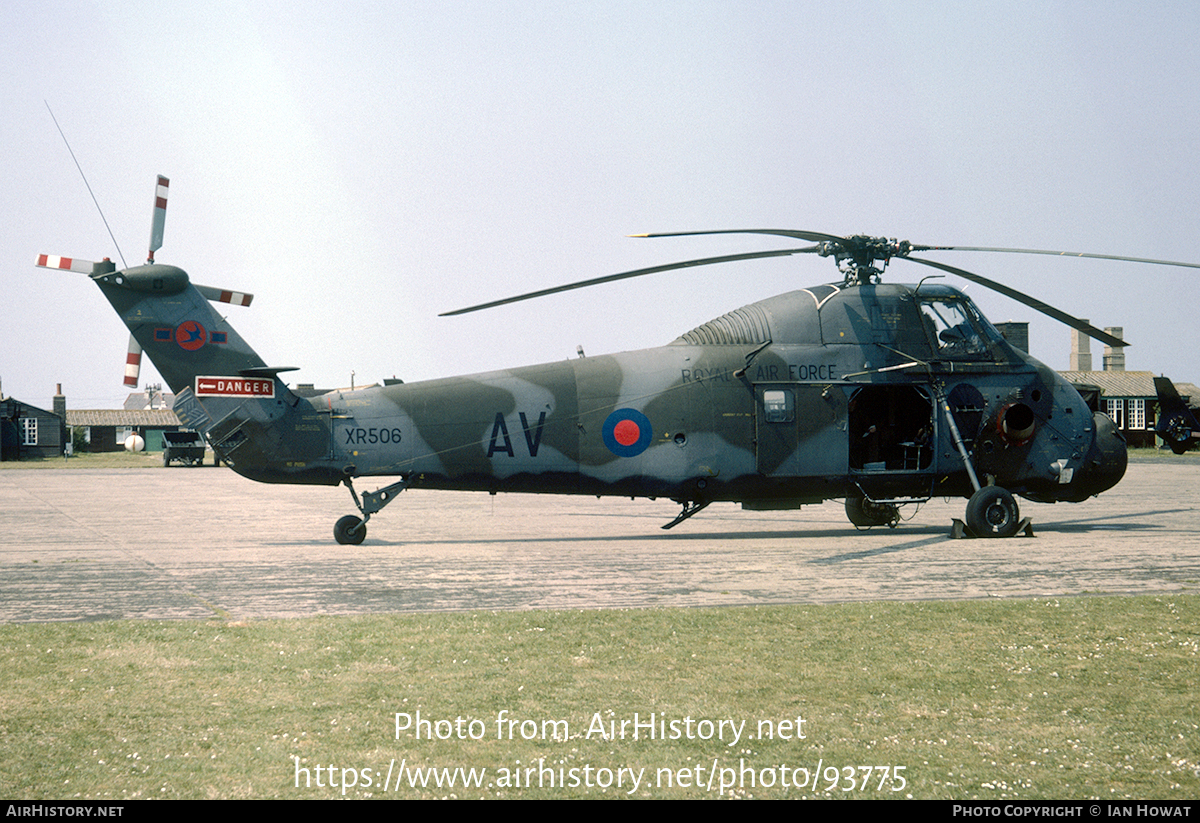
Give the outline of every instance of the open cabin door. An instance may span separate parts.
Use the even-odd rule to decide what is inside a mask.
[[[760,474],[777,477],[845,476],[848,458],[846,392],[841,386],[788,383],[762,383],[755,386],[756,410],[756,445],[757,467]]]
[[[857,389],[850,395],[848,410],[849,436],[849,467],[851,477],[868,497],[877,500],[913,497],[913,475],[928,475],[931,479],[935,469],[934,448],[937,432],[934,400],[925,389],[911,385],[868,385]]]

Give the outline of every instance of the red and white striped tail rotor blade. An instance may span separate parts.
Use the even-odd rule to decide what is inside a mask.
[[[196,288],[206,299],[216,302],[220,302],[243,306],[249,306],[253,299],[253,295],[245,293],[219,289],[211,287],[195,284]]]
[[[164,234],[167,199],[169,187],[169,178],[159,175],[157,179],[150,240],[148,262],[154,262],[154,252],[161,248]]]
[[[139,378],[142,353],[142,348],[133,335],[131,334],[129,340],[129,344],[125,368],[124,385],[128,387],[136,388]]]
[[[86,274],[92,274],[94,264],[92,261],[74,258],[42,254],[38,256],[36,266],[53,269],[68,270]]]

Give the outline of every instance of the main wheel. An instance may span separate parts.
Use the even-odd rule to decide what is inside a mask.
[[[967,504],[965,516],[966,524],[977,537],[1011,537],[1017,533],[1020,521],[1018,504],[1011,493],[999,486],[986,486],[981,488],[972,495]]]
[[[846,497],[845,502],[845,508],[846,514],[851,523],[859,528],[866,528],[887,525],[893,526],[898,522],[899,516],[897,507],[893,505],[871,502],[860,494]]]
[[[337,521],[334,528],[335,540],[340,544],[346,544],[357,545],[362,543],[366,535],[366,526],[360,518],[352,515],[346,515]]]

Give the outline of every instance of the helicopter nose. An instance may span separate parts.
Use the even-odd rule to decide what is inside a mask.
[[[1077,495],[1073,499],[1077,502],[1112,488],[1122,479],[1127,467],[1127,451],[1126,442],[1111,419],[1107,415],[1097,412],[1094,416],[1094,436],[1092,446],[1083,465],[1076,474],[1075,482],[1071,484]]]

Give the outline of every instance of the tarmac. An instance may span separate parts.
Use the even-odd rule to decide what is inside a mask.
[[[336,518],[356,511],[345,488],[260,485],[223,468],[2,470],[0,483],[0,623],[128,619],[203,619],[248,620],[310,616],[472,610],[629,608],[1048,597],[1102,594],[1200,592],[1200,460],[1167,456],[1132,463],[1118,487],[1084,503],[1047,505],[1020,500],[1022,516],[1033,518],[1034,538],[950,540],[950,518],[962,518],[965,500],[931,500],[894,529],[857,530],[846,520],[840,500],[785,512],[752,512],[718,503],[667,532],[660,528],[679,512],[671,501],[409,490],[370,522],[366,541],[360,546],[338,546],[331,535]],[[362,480],[359,492],[383,486]]]

